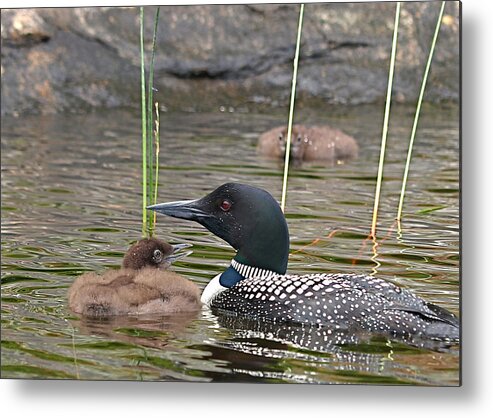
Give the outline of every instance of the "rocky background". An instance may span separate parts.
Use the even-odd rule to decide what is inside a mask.
[[[101,107],[140,106],[139,8],[48,8],[44,9],[2,9],[1,17],[1,113],[17,115],[25,113],[79,112]],[[156,95],[164,109],[198,111],[223,109],[254,110],[285,106],[289,100],[299,7],[295,5],[266,5],[161,6],[155,73]],[[331,3],[306,5],[298,77],[297,100],[302,103],[318,102],[353,105],[383,101],[385,97],[396,3]],[[394,99],[400,102],[414,102],[418,94],[441,2],[409,2],[402,6],[394,84]],[[428,102],[459,101],[459,2],[447,2],[425,97]],[[151,45],[155,7],[147,7],[145,15],[145,34],[149,52]]]

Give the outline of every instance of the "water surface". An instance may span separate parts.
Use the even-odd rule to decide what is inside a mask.
[[[138,112],[118,110],[82,115],[33,116],[18,118],[2,117],[2,353],[1,377],[255,382],[456,385],[459,381],[459,347],[447,349],[422,348],[382,338],[372,338],[349,344],[333,344],[325,350],[314,349],[296,329],[240,322],[214,316],[207,309],[195,315],[159,316],[89,320],[79,318],[67,309],[66,291],[76,276],[86,272],[118,267],[126,248],[141,235],[140,160],[140,122]],[[394,223],[413,112],[411,108],[393,107],[378,224],[378,245],[366,239],[371,225],[383,114],[377,105],[346,109],[342,108],[329,115],[316,109],[300,109],[299,115],[305,123],[331,123],[357,138],[361,148],[358,160],[334,167],[315,164],[291,168],[286,213],[291,235],[290,272],[352,272],[374,274],[405,287],[432,302],[459,313],[459,147],[458,108],[426,108],[419,126],[404,208],[404,218],[400,232]],[[254,151],[258,133],[285,122],[284,114],[265,115],[233,112],[220,112],[208,114],[164,113],[161,118],[162,133],[159,201],[197,198],[228,180],[261,186],[280,199],[283,167],[277,162],[259,158]],[[159,216],[157,234],[172,242],[192,242],[194,253],[174,266],[176,271],[203,287],[229,264],[234,252],[228,245],[195,223]]]

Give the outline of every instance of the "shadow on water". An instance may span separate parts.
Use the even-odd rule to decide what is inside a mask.
[[[67,115],[2,119],[2,377],[140,380],[416,384],[423,385],[456,385],[459,381],[459,356],[458,347],[438,347],[359,334],[330,333],[320,336],[317,328],[278,327],[217,317],[206,310],[195,316],[121,318],[98,322],[79,318],[67,311],[66,291],[76,276],[88,271],[98,271],[118,266],[127,247],[140,237],[140,139],[138,115],[124,111],[112,111],[86,115]],[[360,145],[360,158],[350,163],[331,167],[315,164],[291,167],[286,211],[291,237],[290,273],[337,271],[376,274],[458,314],[459,308],[459,198],[458,109],[452,108],[427,109],[420,123],[405,204],[402,230],[399,235],[394,223],[407,144],[413,111],[396,105],[390,129],[378,229],[378,247],[365,240],[371,223],[375,178],[379,154],[381,113],[373,107],[350,108],[327,117],[315,109],[304,109],[304,123],[331,123],[357,138]],[[282,182],[282,166],[277,162],[258,158],[255,152],[257,134],[284,122],[284,115],[220,114],[162,114],[160,201],[197,198],[226,181],[246,182],[264,188],[280,198]],[[182,220],[158,217],[157,234],[172,242],[192,242],[194,253],[174,266],[176,271],[203,287],[230,262],[234,250],[199,226]]]

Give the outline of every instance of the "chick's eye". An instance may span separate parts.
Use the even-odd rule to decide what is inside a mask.
[[[221,210],[223,210],[225,212],[229,211],[232,205],[232,203],[228,200],[223,200],[220,205]]]
[[[154,250],[153,257],[155,260],[160,261],[162,257],[162,253],[159,249],[155,249],[157,250]]]
[[[283,136],[281,133],[278,138],[280,142],[281,141],[283,140]]]
[[[300,135],[297,139],[298,142],[301,142],[301,138],[302,139]]]

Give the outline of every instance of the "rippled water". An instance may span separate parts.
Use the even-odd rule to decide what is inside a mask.
[[[321,352],[296,338],[297,330],[229,321],[205,310],[199,314],[162,317],[116,318],[108,321],[82,320],[67,310],[66,292],[75,277],[87,271],[99,271],[118,266],[128,245],[140,237],[141,229],[139,114],[132,111],[110,111],[84,115],[2,118],[2,336],[1,377],[205,381],[349,383],[455,385],[459,382],[459,347],[445,349],[421,348],[376,337],[352,344],[335,344]],[[425,108],[416,140],[401,232],[394,223],[413,110],[395,105],[392,112],[379,218],[378,245],[366,240],[371,222],[380,144],[382,112],[377,107],[339,108],[336,113],[329,114],[301,107],[297,115],[306,123],[332,123],[358,138],[361,150],[359,159],[348,164],[331,167],[313,165],[291,168],[286,213],[291,235],[290,273],[331,271],[373,273],[410,289],[425,298],[458,314],[459,308],[459,150],[458,108]],[[285,121],[285,116],[225,112],[210,114],[162,114],[160,201],[195,198],[230,180],[261,186],[280,199],[283,169],[279,163],[258,158],[254,150],[258,133]],[[158,235],[173,242],[193,242],[193,254],[175,265],[175,270],[204,288],[209,279],[224,269],[233,255],[232,248],[195,223],[159,216]]]

